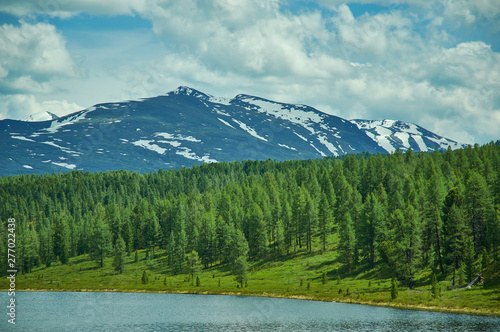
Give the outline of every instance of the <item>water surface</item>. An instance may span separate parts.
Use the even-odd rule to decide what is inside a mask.
[[[360,305],[270,298],[206,295],[91,292],[16,292],[16,326],[7,323],[6,307],[9,297],[2,291],[0,298],[4,311],[0,326],[1,331],[15,330],[20,331],[187,331],[329,331],[500,331],[500,318],[468,315],[395,309]]]

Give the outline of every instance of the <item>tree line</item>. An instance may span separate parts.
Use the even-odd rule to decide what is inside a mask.
[[[360,268],[388,267],[410,288],[414,286],[415,276],[420,269],[430,268],[444,276],[470,280],[478,273],[494,273],[498,271],[500,231],[500,145],[492,143],[482,146],[470,146],[461,150],[427,153],[397,152],[387,155],[363,154],[313,160],[224,162],[145,174],[127,171],[96,173],[74,171],[62,174],[23,175],[0,178],[0,218],[1,222],[0,261],[2,274],[7,270],[7,218],[16,218],[16,263],[21,273],[30,273],[34,266],[49,266],[57,260],[66,265],[71,257],[86,255],[102,268],[105,258],[114,255],[118,269],[122,269],[123,255],[146,249],[152,259],[159,259],[173,273],[183,273],[199,261],[202,267],[252,260],[270,259],[299,252],[339,251],[345,274]]]

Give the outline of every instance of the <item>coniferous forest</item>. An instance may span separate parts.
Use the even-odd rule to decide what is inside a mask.
[[[468,283],[479,274],[487,278],[500,271],[500,145],[492,143],[453,151],[422,153],[396,151],[389,155],[351,155],[343,157],[300,161],[264,161],[224,162],[166,171],[162,170],[145,174],[123,171],[96,173],[73,171],[65,174],[27,175],[0,178],[0,216],[1,222],[0,261],[2,274],[7,270],[7,219],[16,219],[16,264],[21,274],[29,274],[33,269],[58,264],[67,264],[72,257],[81,256],[101,268],[110,257],[117,273],[124,272],[124,259],[146,251],[150,259],[156,259],[164,270],[173,275],[188,273],[194,278],[196,268],[205,269],[215,266],[226,266],[235,273],[243,288],[248,263],[276,260],[299,253],[323,253],[337,250],[342,266],[338,273],[346,274],[380,268],[390,271],[399,285],[413,289],[419,271],[427,269],[442,279],[446,278],[458,286],[459,281]]]

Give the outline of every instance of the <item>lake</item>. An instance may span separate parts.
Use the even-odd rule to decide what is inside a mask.
[[[6,315],[9,298],[6,292],[1,292],[0,301],[3,311],[0,326],[1,331],[110,331],[288,331],[466,331],[500,331],[500,318],[385,308],[360,305],[271,298],[207,295],[89,292],[16,292],[16,325],[8,324]]]

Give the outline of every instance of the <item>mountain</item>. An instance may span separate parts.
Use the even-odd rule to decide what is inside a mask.
[[[406,151],[410,148],[415,151],[433,151],[436,146],[438,150],[445,150],[449,146],[453,149],[461,148],[465,145],[459,143],[439,136],[417,125],[400,121],[390,120],[364,120],[356,119],[350,121],[354,123],[381,147],[387,152],[392,153],[398,148],[403,151]]]
[[[59,118],[54,118],[41,121],[0,120],[0,176],[30,173],[55,173],[71,170],[89,171],[93,172],[124,169],[141,172],[148,172],[153,170],[186,167],[207,162],[274,159],[279,160],[315,158],[365,152],[374,153],[387,153],[398,149],[405,151],[410,147],[416,151],[432,151],[435,147],[441,149],[462,147],[459,143],[436,135],[416,125],[397,121],[348,120],[324,113],[310,106],[281,103],[241,93],[232,99],[217,98],[188,87],[181,87],[162,96],[133,101],[100,104]]]
[[[58,119],[59,117],[53,113],[46,111],[44,112],[43,112],[32,114],[26,119],[26,121],[35,122],[43,121],[54,120]]]

